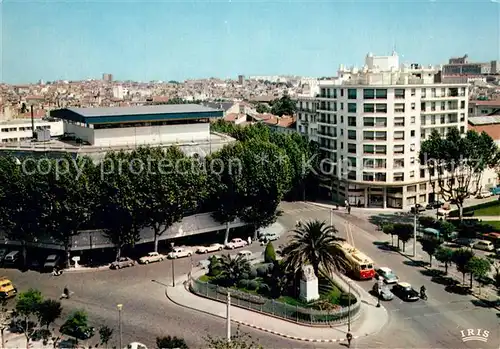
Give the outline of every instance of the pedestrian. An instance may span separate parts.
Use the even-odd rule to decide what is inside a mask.
[[[351,206],[348,206],[347,209],[349,215],[351,212]]]
[[[252,239],[249,235],[248,240],[248,245],[251,245],[252,243]]]
[[[348,348],[350,348],[351,342],[353,338],[352,334],[349,331],[346,335],[346,337],[348,344]]]

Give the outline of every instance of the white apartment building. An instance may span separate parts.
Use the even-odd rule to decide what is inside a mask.
[[[30,119],[13,119],[0,122],[0,143],[13,143],[27,141],[33,138],[32,124]],[[53,121],[36,119],[34,120],[35,130],[49,129],[52,137],[63,136],[63,124],[62,120],[51,120]]]
[[[417,64],[400,65],[398,55],[394,53],[390,56],[366,56],[364,67],[347,69],[340,65],[337,80],[320,84],[320,97],[298,100],[297,130],[318,142],[323,156],[333,161],[322,167],[324,181],[321,185],[331,199],[342,202],[346,199],[352,205],[386,208],[407,208],[417,203],[424,203],[438,199],[432,184],[437,183],[437,177],[430,180],[428,171],[421,168],[418,160],[420,144],[436,128],[443,136],[453,127],[459,128],[460,132],[465,133],[467,129],[468,84],[444,84],[439,82],[438,68],[421,66]]]

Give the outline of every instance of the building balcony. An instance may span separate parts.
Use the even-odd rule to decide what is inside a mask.
[[[319,137],[336,138],[337,138],[337,135],[335,135],[331,132],[325,131],[318,131],[317,134]]]

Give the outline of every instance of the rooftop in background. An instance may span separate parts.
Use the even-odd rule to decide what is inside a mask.
[[[469,124],[476,126],[483,125],[493,125],[500,124],[500,115],[495,115],[493,112],[492,114],[485,116],[481,116],[469,117],[468,120]]]
[[[497,99],[493,100],[472,100],[468,103],[471,104],[485,106],[498,106],[500,109],[500,99]]]
[[[54,110],[51,111],[51,116],[65,120],[69,120],[86,124],[112,123],[121,122],[153,121],[185,119],[208,118],[219,117],[223,117],[223,112],[219,110],[195,104],[173,104],[169,105],[134,106],[132,107],[108,107],[86,108],[69,108]]]

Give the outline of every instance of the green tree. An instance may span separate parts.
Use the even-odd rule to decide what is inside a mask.
[[[228,253],[227,255],[222,255],[220,261],[220,268],[221,272],[217,278],[220,282],[227,286],[231,286],[241,279],[243,274],[249,274],[251,269],[250,262],[244,257],[246,256],[239,255],[235,257],[231,257]]]
[[[440,232],[444,240],[449,240],[451,235],[456,229],[454,225],[447,221],[443,220],[438,222],[438,229]]]
[[[442,240],[432,237],[428,237],[430,238],[424,238],[420,240],[421,246],[422,246],[422,250],[428,254],[429,255],[430,267],[432,267],[432,258],[435,254],[436,252],[439,248],[442,243]]]
[[[206,186],[204,182],[205,177],[198,160],[186,157],[178,147],[170,147],[165,151],[159,148],[142,147],[131,153],[131,158],[141,164],[149,164],[148,168],[141,171],[137,171],[137,175],[133,175],[135,186],[135,195],[140,197],[140,202],[144,204],[142,208],[145,212],[146,224],[154,231],[154,251],[158,252],[158,238],[173,224],[181,220],[186,212],[192,211],[199,205]]]
[[[410,241],[413,237],[414,233],[414,228],[412,224],[402,223],[397,223],[395,224],[394,225],[394,231],[398,237],[398,249],[399,247],[399,242],[400,240],[403,244],[403,252],[405,252],[406,243]]]
[[[156,345],[157,349],[188,349],[188,347],[184,339],[176,337],[167,336],[165,337],[157,337],[156,340]]]
[[[93,179],[94,165],[91,159],[86,157],[79,157],[75,159],[68,155],[66,155],[60,159],[56,159],[50,160],[52,165],[50,171],[44,177],[45,185],[49,203],[43,224],[43,230],[46,235],[55,239],[63,244],[65,251],[65,260],[68,268],[71,260],[69,258],[72,241],[72,237],[78,235],[80,231],[87,227],[91,220],[93,211],[93,201],[97,193]]]
[[[419,216],[418,219],[420,225],[426,228],[436,228],[437,224],[438,224],[435,218],[428,216]]]
[[[30,157],[23,159],[23,162],[11,156],[0,156],[0,183],[2,183],[0,191],[0,229],[6,232],[9,239],[21,242],[21,246],[24,266],[26,265],[27,251],[27,244],[35,241],[39,236],[42,226],[42,222],[45,220],[47,208],[50,203],[47,196],[47,189],[46,185],[41,174],[47,172],[50,164]]]
[[[473,288],[473,276],[482,284],[485,277],[487,276],[491,269],[491,265],[490,261],[486,258],[476,257],[478,256],[474,256],[467,262],[466,268],[470,274],[470,287]]]
[[[291,171],[289,160],[277,146],[268,142],[256,140],[251,140],[243,144],[243,151],[240,159],[242,163],[243,171],[243,181],[240,196],[244,207],[241,213],[241,219],[253,227],[255,241],[257,238],[257,232],[259,228],[268,226],[275,222],[280,213],[277,209],[285,194],[290,189]]]
[[[87,313],[83,310],[78,310],[70,314],[67,319],[60,328],[60,333],[73,337],[77,341],[86,337],[85,335],[90,329],[88,322],[88,317]]]
[[[441,194],[446,201],[455,201],[459,211],[459,217],[462,221],[463,213],[463,204],[466,199],[477,194],[481,190],[480,186],[482,174],[486,168],[492,168],[498,165],[498,157],[499,151],[494,141],[487,133],[483,132],[480,134],[472,130],[468,131],[463,138],[458,129],[459,128],[451,128],[444,139],[435,128],[428,139],[421,143],[420,156],[420,163],[429,166],[429,170],[431,174],[437,173],[438,183]]]
[[[135,180],[138,176],[130,172],[137,171],[134,166],[139,164],[132,162],[130,155],[123,152],[111,153],[107,153],[101,165],[100,173],[102,177],[99,188],[99,194],[96,217],[105,234],[116,247],[117,251],[116,258],[118,259],[121,255],[122,248],[127,245],[135,245],[140,239],[140,231],[146,224],[146,220],[147,214],[144,210],[144,206],[143,197],[135,195],[135,189],[142,181],[138,183]]]
[[[62,307],[61,302],[52,299],[48,299],[43,301],[38,305],[37,314],[38,320],[41,326],[45,326],[48,331],[50,325],[54,323],[61,315],[62,311]]]
[[[445,274],[449,273],[448,272],[448,267],[453,261],[453,252],[455,252],[451,249],[446,247],[440,246],[436,251],[433,256],[440,262],[445,264]]]
[[[221,337],[216,337],[208,336],[206,339],[207,348],[216,349],[262,349],[264,348],[255,341],[247,334],[243,334],[238,328],[235,334],[231,336],[231,341],[229,341],[225,338]]]
[[[296,102],[290,98],[287,94],[283,95],[280,99],[273,101],[271,111],[272,114],[279,116],[287,115],[291,116],[294,115],[297,109],[296,104]]]
[[[38,327],[38,313],[40,304],[43,302],[43,297],[40,291],[35,289],[30,289],[27,291],[19,294],[16,302],[15,311],[15,316],[18,320],[17,322],[24,335],[26,339],[26,348],[29,348],[29,344],[31,340],[34,336]]]
[[[349,266],[346,260],[346,257],[336,242],[344,240],[338,236],[338,230],[333,226],[328,225],[324,222],[315,220],[307,222],[299,228],[293,230],[290,242],[283,250],[283,255],[287,263],[294,272],[298,272],[305,264],[312,264],[316,276],[319,277],[320,268],[324,268],[326,271],[331,272],[335,270],[346,270]]]
[[[396,234],[395,230],[394,229],[394,225],[390,223],[389,223],[382,225],[382,231],[386,234],[391,236],[391,246],[394,246],[394,237]]]
[[[462,273],[463,278],[462,283],[465,284],[465,275],[470,271],[467,267],[468,264],[470,260],[474,257],[474,253],[469,249],[461,248],[462,249],[455,250],[453,253],[453,262],[456,266],[457,270],[461,273]]]
[[[210,262],[208,268],[208,275],[211,276],[217,276],[220,274],[221,270],[220,261],[219,259],[216,255],[212,255],[209,260]]]
[[[272,263],[276,261],[276,253],[273,245],[271,241],[270,240],[266,246],[264,255],[266,264],[267,263]]]
[[[495,271],[494,278],[495,286],[499,291],[500,289],[500,265],[495,265]]]
[[[99,331],[100,345],[105,347],[106,349],[108,345],[108,344],[111,339],[113,335],[114,330],[111,328],[107,326],[103,326],[99,328]]]
[[[256,109],[257,113],[267,113],[271,112],[271,110],[267,105],[260,103],[258,105],[257,103]]]

